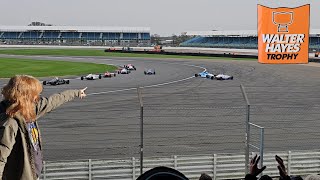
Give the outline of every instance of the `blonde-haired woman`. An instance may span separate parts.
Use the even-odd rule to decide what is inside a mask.
[[[54,94],[48,98],[39,96],[43,89],[41,83],[35,77],[24,75],[16,75],[9,80],[8,84],[4,86],[1,92],[3,99],[0,103],[0,179],[9,180],[28,180],[39,179],[43,165],[43,160],[41,148],[41,138],[38,124],[36,120],[46,113],[51,111],[64,103],[72,100],[76,97],[83,98],[86,96],[85,92],[86,88],[79,90],[67,90],[58,94]]]

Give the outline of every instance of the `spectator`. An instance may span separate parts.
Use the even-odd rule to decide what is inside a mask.
[[[260,170],[257,166],[258,163],[260,159],[260,156],[255,155],[255,156],[250,162],[250,173],[246,175],[245,180],[254,180],[258,179],[256,178],[262,171],[266,169],[266,166],[263,166]],[[277,169],[279,170],[280,180],[291,180],[291,178],[287,175],[286,168],[285,168],[283,160],[278,156],[276,154],[275,158],[278,163]],[[267,176],[263,177],[263,179],[268,179],[271,177]]]
[[[304,179],[307,180],[320,180],[320,176],[318,175],[309,175]]]
[[[42,147],[39,127],[37,123],[37,119],[58,107],[64,103],[72,100],[76,97],[83,98],[86,96],[85,92],[86,88],[79,90],[67,90],[59,94],[55,94],[47,98],[39,96],[43,89],[40,81],[31,76],[23,75],[16,75],[9,80],[8,84],[4,86],[1,92],[3,99],[0,103],[0,179],[13,180],[32,180],[39,179],[43,166]]]
[[[276,155],[275,158],[278,163],[278,166],[277,167],[279,171],[280,179],[281,180],[291,180],[291,179],[287,174],[286,169],[284,165],[283,161],[280,157]]]
[[[200,180],[212,180],[212,179],[208,174],[204,173],[202,173],[199,179]]]
[[[138,177],[137,180],[188,180],[188,178],[186,177],[180,172],[174,169],[166,167],[160,166],[161,167],[156,167],[147,171]]]
[[[258,163],[260,159],[260,156],[255,155],[255,156],[252,160],[251,158],[250,165],[250,170],[249,174],[246,175],[245,180],[256,180],[258,175],[264,170],[266,169],[266,166],[263,166],[260,170],[258,167]]]
[[[304,179],[300,176],[290,176],[290,179],[293,180],[302,180]]]
[[[272,178],[271,177],[267,175],[262,175],[264,176],[261,176],[259,180],[272,180]]]

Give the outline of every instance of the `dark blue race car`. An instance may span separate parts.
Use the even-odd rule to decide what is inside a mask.
[[[69,84],[70,82],[70,80],[65,79],[61,79],[57,77],[54,78],[48,81],[43,81],[43,85],[54,85]]]

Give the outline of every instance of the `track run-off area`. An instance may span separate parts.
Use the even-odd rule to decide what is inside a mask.
[[[84,100],[77,99],[64,105],[43,117],[39,121],[42,137],[45,160],[53,161],[60,160],[95,159],[123,159],[131,157],[139,157],[140,147],[140,106],[138,98],[137,87],[142,87],[142,95],[144,110],[144,157],[157,156],[226,153],[235,153],[244,154],[246,110],[246,104],[240,89],[240,83],[244,86],[251,104],[250,121],[265,128],[265,152],[289,150],[307,150],[316,149],[320,143],[320,80],[319,65],[312,63],[305,65],[272,65],[260,64],[256,61],[229,60],[181,59],[167,59],[88,57],[32,56],[22,56],[0,55],[0,57],[29,58],[43,60],[53,60],[100,63],[121,66],[132,63],[138,69],[129,74],[120,74],[113,78],[103,78],[99,80],[81,80],[75,76],[65,77],[70,79],[70,85],[44,86],[43,97],[69,89],[77,89],[88,87],[87,92],[88,96]],[[234,76],[234,80],[217,81],[204,78],[194,77],[195,73],[201,72],[205,69],[214,74],[222,73]],[[156,75],[143,75],[144,68],[155,68]],[[258,142],[259,138],[257,130],[252,129],[252,143]],[[8,79],[0,79],[0,87],[7,83]],[[39,80],[50,80],[48,77]]]

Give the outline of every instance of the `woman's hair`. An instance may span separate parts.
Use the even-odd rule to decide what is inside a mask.
[[[35,103],[39,100],[40,92],[41,94],[43,88],[42,87],[41,83],[35,78],[31,76],[25,75],[16,75],[10,79],[7,85],[3,87],[2,92],[1,92],[5,100],[9,102],[9,106],[6,110],[6,114],[12,117],[18,113],[22,115],[28,123],[29,122],[36,120]]]

